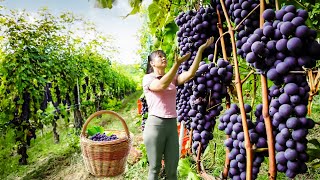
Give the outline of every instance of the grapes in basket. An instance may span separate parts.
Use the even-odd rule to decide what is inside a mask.
[[[102,134],[101,135],[100,132],[97,133],[89,138],[94,141],[110,141],[118,139],[118,137],[114,134],[112,134],[109,136],[104,133]]]

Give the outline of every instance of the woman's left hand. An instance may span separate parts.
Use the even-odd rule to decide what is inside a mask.
[[[187,53],[183,56],[182,57],[178,57],[177,53],[176,55],[175,53],[175,62],[179,64],[179,65],[185,61],[190,58],[191,54],[189,51],[188,53]]]

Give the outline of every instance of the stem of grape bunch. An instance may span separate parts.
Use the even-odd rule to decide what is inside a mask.
[[[196,158],[197,170],[198,174],[200,174],[202,170],[201,167],[200,163],[201,161],[201,143],[200,141],[198,148],[198,150]]]
[[[215,41],[214,55],[213,62],[216,63],[217,53],[217,49],[218,51],[217,44],[221,41],[219,40],[224,38],[222,37],[230,32],[226,32],[222,34],[220,34],[220,35],[216,42]]]
[[[220,41],[221,38],[221,45],[224,44],[224,40],[223,36],[229,33],[229,32],[220,33],[220,28],[222,31],[222,28],[218,27],[219,31],[219,35],[220,35],[216,42],[215,41],[215,46],[213,62],[215,63],[216,62],[217,52],[217,45]],[[236,31],[252,13],[261,5],[257,5],[247,16],[243,18],[241,22],[232,30],[235,31]],[[217,13],[219,22],[218,26],[222,26],[221,17],[220,18],[220,13],[217,8]],[[226,49],[224,48],[222,48],[223,56],[224,59],[227,60]]]
[[[189,136],[189,143],[188,141],[189,147],[188,154],[191,155],[192,155],[192,149],[191,151],[192,147],[192,140],[193,128],[191,128]]]
[[[247,16],[243,18],[241,22],[236,26],[234,30],[236,31],[244,22],[256,9],[259,9],[257,8],[261,5],[258,5],[252,10],[251,11]]]
[[[226,61],[227,59],[227,55],[226,50],[225,43],[223,35],[223,29],[221,19],[220,12],[217,8],[216,10],[218,18],[218,28],[220,37],[222,37],[220,41],[221,42],[221,46],[223,54],[223,57]],[[228,177],[228,173],[230,165],[229,153],[230,153],[229,149],[228,148],[224,148],[226,149],[226,153],[224,169],[223,168],[222,176],[223,178],[227,178]],[[227,94],[226,99],[226,109],[229,109],[230,107],[230,98],[229,94]],[[227,134],[227,139],[230,138],[229,134],[228,136]],[[215,46],[215,52],[217,47],[218,46]],[[216,51],[215,54],[216,56]]]
[[[279,4],[278,0],[275,0],[275,6],[276,10],[279,10]]]
[[[223,59],[227,60],[227,53],[226,51],[224,38],[221,36],[223,36],[223,25],[222,25],[220,13],[218,7],[216,10],[218,18],[218,28],[220,37],[222,37],[221,40],[220,40],[222,52],[223,54]],[[215,48],[217,48],[216,46]]]
[[[261,76],[261,80],[262,96],[263,108],[262,112],[265,123],[267,138],[268,147],[269,161],[269,174],[268,172],[269,179],[276,179],[276,175],[277,171],[276,169],[275,154],[274,140],[272,127],[271,120],[269,113],[268,91],[268,86],[266,74],[262,73]],[[260,28],[263,28],[264,20],[263,15],[262,15],[265,9],[265,5],[264,0],[260,0]]]
[[[251,70],[246,76],[245,78],[241,80],[241,84],[243,85],[246,81],[247,80],[248,80],[251,75],[254,74],[254,70]]]
[[[252,173],[253,155],[252,146],[250,142],[248,129],[248,125],[246,119],[246,114],[244,106],[244,101],[242,91],[242,87],[241,83],[240,74],[237,56],[236,48],[234,31],[233,31],[229,16],[228,15],[225,4],[223,0],[220,0],[221,5],[227,22],[232,45],[232,52],[233,56],[235,73],[235,77],[237,93],[241,115],[243,129],[244,135],[244,139],[247,158],[246,161],[246,179],[252,179]]]
[[[255,74],[253,74],[254,78],[253,79],[253,89],[252,94],[253,92],[251,103],[251,107],[254,107],[254,102],[256,97],[257,85],[257,75]],[[251,117],[253,117],[253,110],[251,113]]]

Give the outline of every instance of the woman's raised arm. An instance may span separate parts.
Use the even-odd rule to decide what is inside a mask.
[[[179,85],[183,84],[187,81],[193,78],[194,77],[196,72],[199,67],[199,63],[200,63],[202,59],[202,55],[203,51],[213,43],[214,39],[214,37],[210,37],[204,44],[199,47],[198,51],[194,60],[191,66],[188,71],[183,72],[178,76],[177,81],[177,85]]]
[[[191,53],[187,53],[187,54],[181,57],[175,57],[175,61],[173,65],[167,73],[160,79],[154,79],[151,83],[149,87],[150,90],[155,91],[160,91],[166,89],[170,84],[174,78],[176,74],[178,69],[182,62],[183,62],[190,58]]]

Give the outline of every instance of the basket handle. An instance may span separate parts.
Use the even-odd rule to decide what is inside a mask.
[[[83,126],[81,134],[84,136],[86,131],[87,127],[91,120],[97,116],[104,114],[109,114],[117,117],[121,122],[124,128],[128,138],[130,139],[130,134],[126,123],[124,119],[117,113],[113,111],[107,110],[100,110],[102,111],[98,111],[89,116],[89,117]]]

